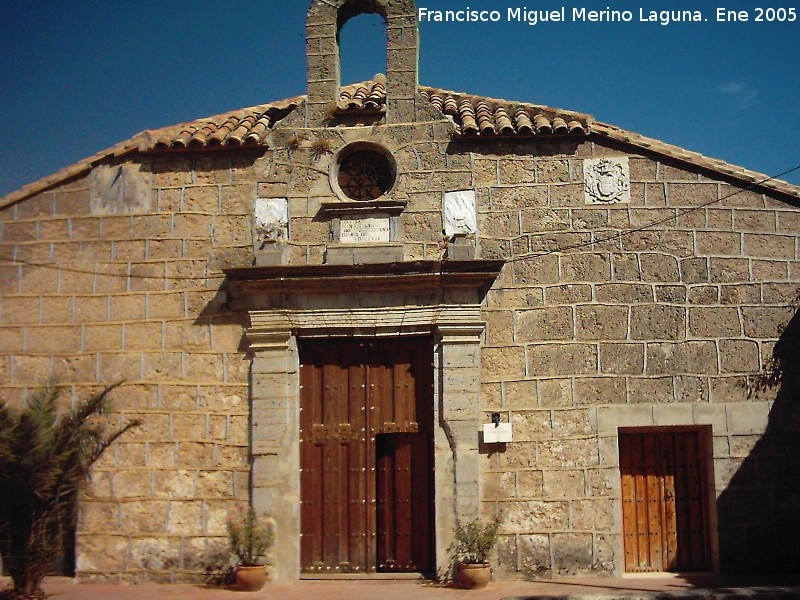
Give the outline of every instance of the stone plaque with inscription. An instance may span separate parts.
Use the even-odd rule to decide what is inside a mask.
[[[390,241],[390,222],[389,217],[384,217],[357,218],[341,218],[339,226],[339,243],[350,244],[378,242],[386,242]]]

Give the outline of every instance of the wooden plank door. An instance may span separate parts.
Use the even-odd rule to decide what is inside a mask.
[[[653,432],[627,432],[619,434],[620,467],[622,479],[622,497],[625,567],[627,572],[690,571],[706,570],[710,568],[708,517],[707,476],[704,458],[702,430],[664,430]]]
[[[377,570],[384,572],[429,572],[433,570],[432,533],[432,429],[432,358],[429,347],[418,344],[394,344],[384,347],[384,355],[373,349],[370,374],[379,373],[379,380],[389,380],[394,390],[392,394],[384,394],[372,404],[378,412],[373,431],[376,435],[377,475]]]
[[[301,553],[304,568],[315,567],[317,571],[358,572],[367,562],[367,545],[364,539],[368,531],[368,510],[364,500],[369,501],[366,446],[364,433],[365,421],[364,407],[366,394],[364,365],[354,359],[351,345],[317,344],[301,349],[301,485],[302,495],[301,514],[302,530]]]
[[[301,563],[305,573],[366,573],[378,571],[427,571],[432,569],[432,493],[432,343],[428,337],[393,340],[321,340],[301,344]]]

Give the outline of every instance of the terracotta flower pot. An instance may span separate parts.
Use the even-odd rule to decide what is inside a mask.
[[[235,575],[238,587],[244,591],[259,591],[264,585],[268,579],[266,566],[261,565],[257,566],[238,566],[235,570]]]
[[[488,563],[459,563],[458,576],[460,585],[467,589],[481,589],[486,587],[491,577],[491,569]]]

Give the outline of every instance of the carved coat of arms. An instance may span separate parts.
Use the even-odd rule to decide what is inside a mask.
[[[628,162],[627,158],[600,158],[584,160],[584,178],[585,202],[591,204],[630,203],[630,179]]]

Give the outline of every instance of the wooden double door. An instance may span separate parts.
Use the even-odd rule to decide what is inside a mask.
[[[304,573],[432,572],[433,568],[433,440],[433,351],[430,337],[393,339],[353,338],[306,341],[300,347],[301,419],[301,568]]]
[[[688,430],[672,429],[649,431],[619,432],[620,465],[622,481],[623,528],[625,567],[626,572],[654,572],[667,571],[680,572],[710,570],[708,473],[707,469],[708,437],[702,427]]]

